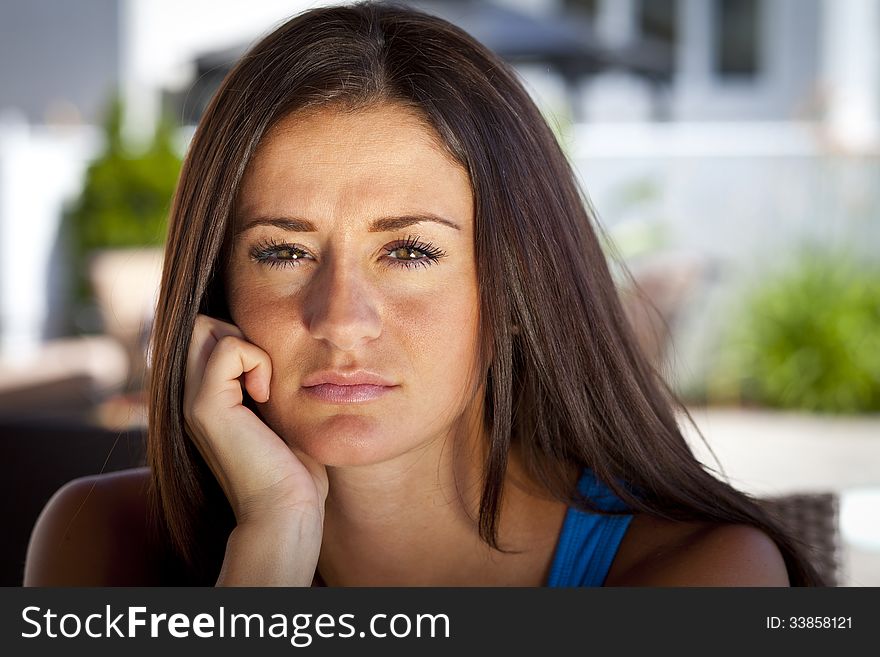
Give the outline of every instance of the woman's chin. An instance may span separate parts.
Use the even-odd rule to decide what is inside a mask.
[[[402,445],[395,445],[393,441],[401,436],[387,427],[382,427],[381,419],[367,415],[341,414],[319,420],[306,428],[299,426],[282,433],[287,444],[304,452],[323,465],[337,467],[345,466],[368,465],[390,459],[406,447]]]

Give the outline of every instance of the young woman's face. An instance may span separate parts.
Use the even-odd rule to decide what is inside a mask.
[[[269,401],[259,406],[262,416],[285,441],[327,465],[352,465],[382,462],[448,436],[453,423],[478,402],[473,376],[478,350],[478,285],[474,251],[472,192],[466,172],[441,149],[433,132],[412,113],[401,106],[386,104],[346,114],[332,109],[288,116],[265,137],[246,172],[236,205],[234,242],[225,282],[231,317],[247,338],[270,354],[273,368]],[[358,383],[344,377],[365,372],[379,376],[387,386],[338,384]],[[329,372],[344,378],[324,377]]]

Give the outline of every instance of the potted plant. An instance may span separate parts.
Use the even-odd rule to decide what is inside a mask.
[[[87,332],[99,330],[118,339],[128,351],[131,365],[129,388],[139,388],[145,365],[144,339],[152,317],[161,269],[162,252],[171,200],[182,161],[174,145],[174,129],[166,120],[160,123],[151,142],[137,153],[128,148],[122,134],[123,109],[119,100],[114,100],[110,106],[104,126],[105,141],[103,151],[89,166],[81,193],[68,213],[68,231],[77,286],[75,297],[80,308],[94,308],[96,321],[77,322],[79,330]]]

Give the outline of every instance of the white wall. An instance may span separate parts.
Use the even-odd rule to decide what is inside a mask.
[[[64,202],[78,192],[88,160],[94,155],[100,139],[92,128],[58,129],[31,126],[8,116],[0,119],[0,360],[25,359],[35,352],[43,339],[49,322],[53,315],[50,305],[51,284],[50,276],[55,270],[55,259],[65,250],[57,244]]]
[[[204,53],[251,43],[269,32],[286,19],[311,7],[334,4],[328,1],[290,0],[261,0],[257,2],[237,0],[122,0],[123,4],[122,21],[122,53],[120,77],[124,82],[128,114],[127,133],[135,139],[144,138],[159,115],[160,89],[179,87],[190,81],[193,59]]]

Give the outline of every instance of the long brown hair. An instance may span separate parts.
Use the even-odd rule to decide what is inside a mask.
[[[480,299],[482,375],[485,381],[484,422],[489,438],[479,516],[480,536],[497,548],[497,520],[510,449],[520,450],[528,473],[556,499],[593,512],[600,510],[571,489],[571,466],[588,467],[633,510],[669,519],[751,524],[767,532],[781,548],[793,585],[822,584],[792,538],[751,498],[712,476],[695,458],[680,431],[673,411],[677,402],[639,348],[627,320],[597,235],[592,212],[556,139],[511,68],[460,29],[434,17],[400,6],[364,3],[351,6],[315,9],[293,18],[257,43],[230,72],[205,112],[190,146],[173,204],[160,293],[151,344],[148,461],[153,470],[152,508],[190,582],[213,583],[223,559],[226,536],[235,524],[227,500],[185,430],[181,409],[188,343],[198,312],[229,319],[221,281],[234,200],[245,169],[265,131],[289,113],[330,103],[354,110],[378,102],[399,102],[418,112],[468,173],[472,184]]]

